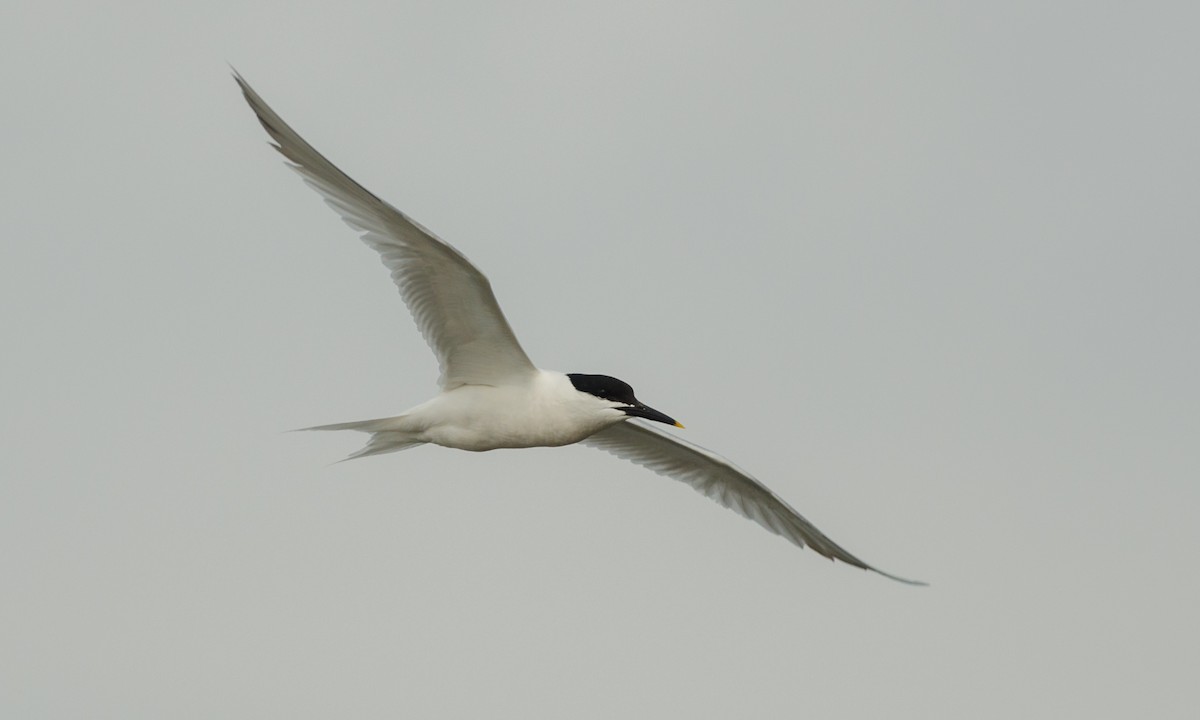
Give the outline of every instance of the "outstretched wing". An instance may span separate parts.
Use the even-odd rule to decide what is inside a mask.
[[[233,74],[250,106],[275,143],[274,147],[290,161],[289,166],[300,174],[351,227],[362,233],[362,240],[378,252],[423,335],[437,357],[441,373],[439,384],[447,390],[466,384],[502,385],[520,381],[536,370],[513,333],[494,296],[488,279],[460,252],[354,181],[319,153],[277,115],[237,73]]]
[[[657,473],[686,483],[699,492],[802,548],[808,546],[823,556],[874,572],[904,583],[923,586],[927,583],[901,578],[879,570],[862,561],[834,542],[765,486],[722,456],[673,435],[631,420],[617,423],[585,439],[583,443],[643,466]]]

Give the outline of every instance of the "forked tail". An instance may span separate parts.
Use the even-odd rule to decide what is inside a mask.
[[[416,438],[416,432],[403,429],[403,416],[317,426],[301,429],[305,431],[321,431],[352,430],[371,433],[371,438],[363,448],[351,454],[339,462],[373,455],[396,452],[426,443]]]

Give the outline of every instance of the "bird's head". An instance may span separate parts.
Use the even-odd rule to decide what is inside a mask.
[[[628,384],[611,376],[592,374],[571,373],[567,375],[576,390],[599,399],[611,407],[630,416],[642,418],[681,428],[685,427],[672,418],[642,403],[635,397],[632,387]]]

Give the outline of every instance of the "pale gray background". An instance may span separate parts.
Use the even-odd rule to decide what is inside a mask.
[[[683,4],[200,2],[188,9],[149,3],[25,3],[0,23],[0,74],[4,95],[0,509],[0,714],[7,718],[782,717],[841,718],[1194,717],[1200,664],[1198,332],[1200,58],[1195,3]],[[285,429],[396,413],[432,394],[437,370],[376,257],[279,161],[229,77],[232,62],[299,131],[355,177],[458,246],[487,272],[529,355],[546,368],[616,374],[687,425],[686,437],[729,454],[868,562],[934,583],[918,590],[802,552],[683,487],[585,447],[471,455],[432,447],[332,467],[362,436],[280,433]]]

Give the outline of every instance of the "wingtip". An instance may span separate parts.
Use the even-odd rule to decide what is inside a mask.
[[[872,571],[880,575],[898,582],[912,586],[923,587],[929,587],[930,583],[923,581],[915,580],[901,577],[873,568],[868,568]]]

